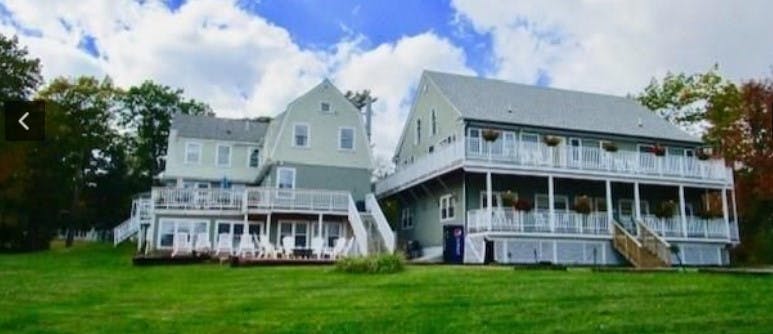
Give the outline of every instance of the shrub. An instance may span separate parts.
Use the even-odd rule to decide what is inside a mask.
[[[509,190],[504,193],[501,194],[502,201],[502,205],[505,206],[514,206],[516,203],[516,197],[514,193]]]
[[[584,214],[588,214],[591,212],[592,208],[591,202],[589,197],[587,195],[583,195],[576,198],[575,203],[573,208],[577,213]]]
[[[543,142],[547,145],[552,147],[556,146],[561,143],[561,138],[557,136],[547,135],[543,137]]]
[[[497,140],[500,134],[499,131],[492,129],[484,129],[482,132],[482,136],[484,140],[489,142],[493,142]]]
[[[608,141],[606,141],[602,143],[602,148],[608,152],[614,152],[618,151],[618,147],[614,142]]]
[[[371,255],[364,257],[360,256],[343,258],[337,261],[335,265],[337,271],[351,273],[369,273],[374,274],[395,273],[403,270],[405,260],[403,255],[399,253],[397,254],[383,254]]]
[[[668,201],[664,201],[658,204],[655,208],[654,213],[656,217],[661,218],[670,218],[674,216],[676,212],[677,206],[673,199]]]

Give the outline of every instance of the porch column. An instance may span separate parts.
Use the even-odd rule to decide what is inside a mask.
[[[721,194],[722,206],[724,223],[728,239],[729,237],[730,239],[729,220],[729,215],[727,199],[727,190],[724,186],[721,191]]]
[[[614,230],[613,229],[613,221],[614,221],[612,208],[613,208],[612,200],[611,187],[611,181],[607,179],[605,182],[606,194],[606,206],[608,223],[608,227],[610,234],[613,234]]]
[[[687,223],[686,210],[684,190],[684,186],[680,184],[678,190],[679,188],[679,207],[681,220],[682,230],[682,235],[683,237],[687,237]]]
[[[555,227],[555,221],[554,198],[554,183],[553,176],[549,174],[548,179],[548,196],[549,204],[549,221],[550,231],[554,233]]]
[[[486,175],[486,186],[487,191],[486,195],[487,201],[486,213],[487,218],[484,222],[487,224],[487,228],[490,232],[492,225],[492,218],[493,214],[492,207],[492,176],[489,170]]]
[[[271,219],[271,214],[270,211],[267,215],[266,224],[264,231],[264,236],[266,241],[269,242],[270,242],[270,236],[269,238],[270,233]]]
[[[638,235],[640,235],[639,226],[639,222],[641,219],[641,206],[640,199],[639,184],[638,182],[634,182],[634,199],[635,219],[635,223],[637,234]]]
[[[323,222],[323,214],[320,213],[318,216],[318,237],[321,238],[322,238]]]
[[[739,220],[737,210],[736,198],[735,193],[735,188],[731,189],[731,195],[733,210],[733,219],[735,227],[736,232],[738,232],[738,226]],[[732,235],[731,238],[733,237]]]

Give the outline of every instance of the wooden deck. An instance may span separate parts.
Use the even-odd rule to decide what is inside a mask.
[[[132,262],[135,266],[174,265],[181,265],[211,263],[228,264],[232,267],[271,266],[288,266],[311,265],[332,265],[335,261],[328,258],[323,259],[311,258],[242,258],[234,256],[226,257],[214,257],[207,254],[178,256],[172,257],[170,253],[163,253],[161,254],[154,254],[148,255],[142,254],[138,254],[133,257]]]

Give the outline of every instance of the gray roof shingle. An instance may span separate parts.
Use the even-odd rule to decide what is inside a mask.
[[[270,121],[264,120],[255,120],[233,119],[188,115],[178,113],[173,116],[171,128],[178,131],[178,135],[182,137],[234,141],[262,143]]]
[[[462,114],[465,119],[474,120],[500,122],[540,127],[671,140],[684,142],[699,143],[700,139],[693,137],[667,121],[661,118],[632,99],[622,97],[525,85],[498,80],[429,71],[424,73]]]

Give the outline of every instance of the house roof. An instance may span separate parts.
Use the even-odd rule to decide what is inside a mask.
[[[430,71],[425,71],[425,75],[431,79],[453,106],[458,109],[464,119],[518,124],[531,126],[631,136],[699,143],[699,139],[688,134],[644,107],[633,99],[615,96],[525,85],[498,80]]]
[[[172,118],[171,129],[176,129],[180,137],[234,141],[261,143],[265,136],[270,120],[264,119],[256,120],[220,118],[207,116],[198,116],[182,114],[177,113]]]

